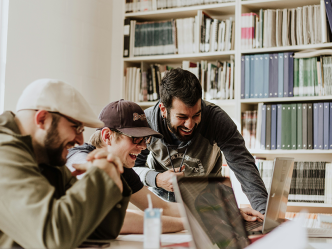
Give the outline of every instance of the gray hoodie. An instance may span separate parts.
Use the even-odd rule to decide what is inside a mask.
[[[174,144],[171,134],[164,119],[162,118],[160,110],[158,106],[159,102],[156,105],[145,110],[145,113],[150,127],[163,135],[164,139],[153,138],[144,151],[137,158],[134,169],[144,184],[151,187],[154,192],[163,198],[170,201],[175,201],[173,193],[156,187],[156,178],[157,174],[172,168],[171,161],[175,167],[179,167],[184,156],[183,164],[185,165],[184,176],[211,175],[220,175],[222,164],[222,154],[223,152],[228,165],[234,172],[250,202],[252,207],[256,210],[264,214],[268,195],[264,184],[255,165],[255,160],[245,147],[244,139],[239,132],[235,124],[225,111],[219,107],[203,100],[202,105],[201,123],[197,126],[194,137],[189,142],[182,142],[178,145]]]

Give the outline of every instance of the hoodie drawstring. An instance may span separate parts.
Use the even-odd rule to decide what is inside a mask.
[[[180,166],[179,172],[181,172],[181,170],[184,160],[185,156],[187,152],[187,150],[189,146],[187,146],[184,153]],[[169,158],[170,158],[170,162],[172,166],[174,172],[175,172],[175,168],[172,162],[172,161],[169,151],[167,144],[166,146],[167,150]]]

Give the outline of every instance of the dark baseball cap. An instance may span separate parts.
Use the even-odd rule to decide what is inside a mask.
[[[121,132],[126,135],[134,137],[139,137],[152,136],[162,138],[163,136],[159,133],[150,128],[146,119],[145,113],[139,105],[133,102],[121,99],[110,103],[104,107],[99,115],[99,119],[104,122],[105,126],[111,129],[115,129]]]

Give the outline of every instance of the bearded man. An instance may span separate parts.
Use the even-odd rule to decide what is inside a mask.
[[[244,139],[239,132],[236,125],[223,109],[202,99],[202,87],[196,76],[188,71],[177,68],[167,73],[160,84],[160,101],[154,106],[145,110],[146,117],[151,128],[162,134],[164,138],[153,138],[146,148],[137,158],[134,169],[144,185],[151,187],[156,194],[169,201],[175,201],[172,183],[172,176],[177,175],[193,176],[198,175],[220,175],[222,164],[222,152],[228,165],[234,172],[251,204],[254,209],[264,214],[268,195],[264,184],[255,165],[255,160],[245,147]]]
[[[19,99],[16,110],[16,115],[8,110],[0,115],[0,248],[77,248],[85,239],[114,239],[119,233],[122,226],[126,210],[131,194],[131,190],[121,175],[123,168],[122,164],[117,157],[112,157],[113,164],[104,159],[96,159],[81,166],[81,170],[87,171],[85,176],[78,182],[65,165],[68,149],[75,145],[83,143],[83,136],[84,126],[95,128],[104,127],[104,123],[98,119],[81,94],[70,85],[58,80],[42,79],[34,82],[27,86]]]

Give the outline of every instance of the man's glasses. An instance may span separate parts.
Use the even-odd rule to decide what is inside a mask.
[[[135,137],[125,134],[120,131],[113,129],[111,130],[113,131],[126,136],[132,138],[133,145],[134,144],[140,145],[143,141],[144,139],[146,143],[150,143],[152,136],[139,137]]]
[[[72,127],[75,128],[76,134],[77,135],[79,135],[83,133],[84,131],[84,125],[80,123],[78,123],[66,116],[60,113],[56,112],[51,112],[49,113],[56,114],[65,118],[66,120],[75,125],[75,126]]]

